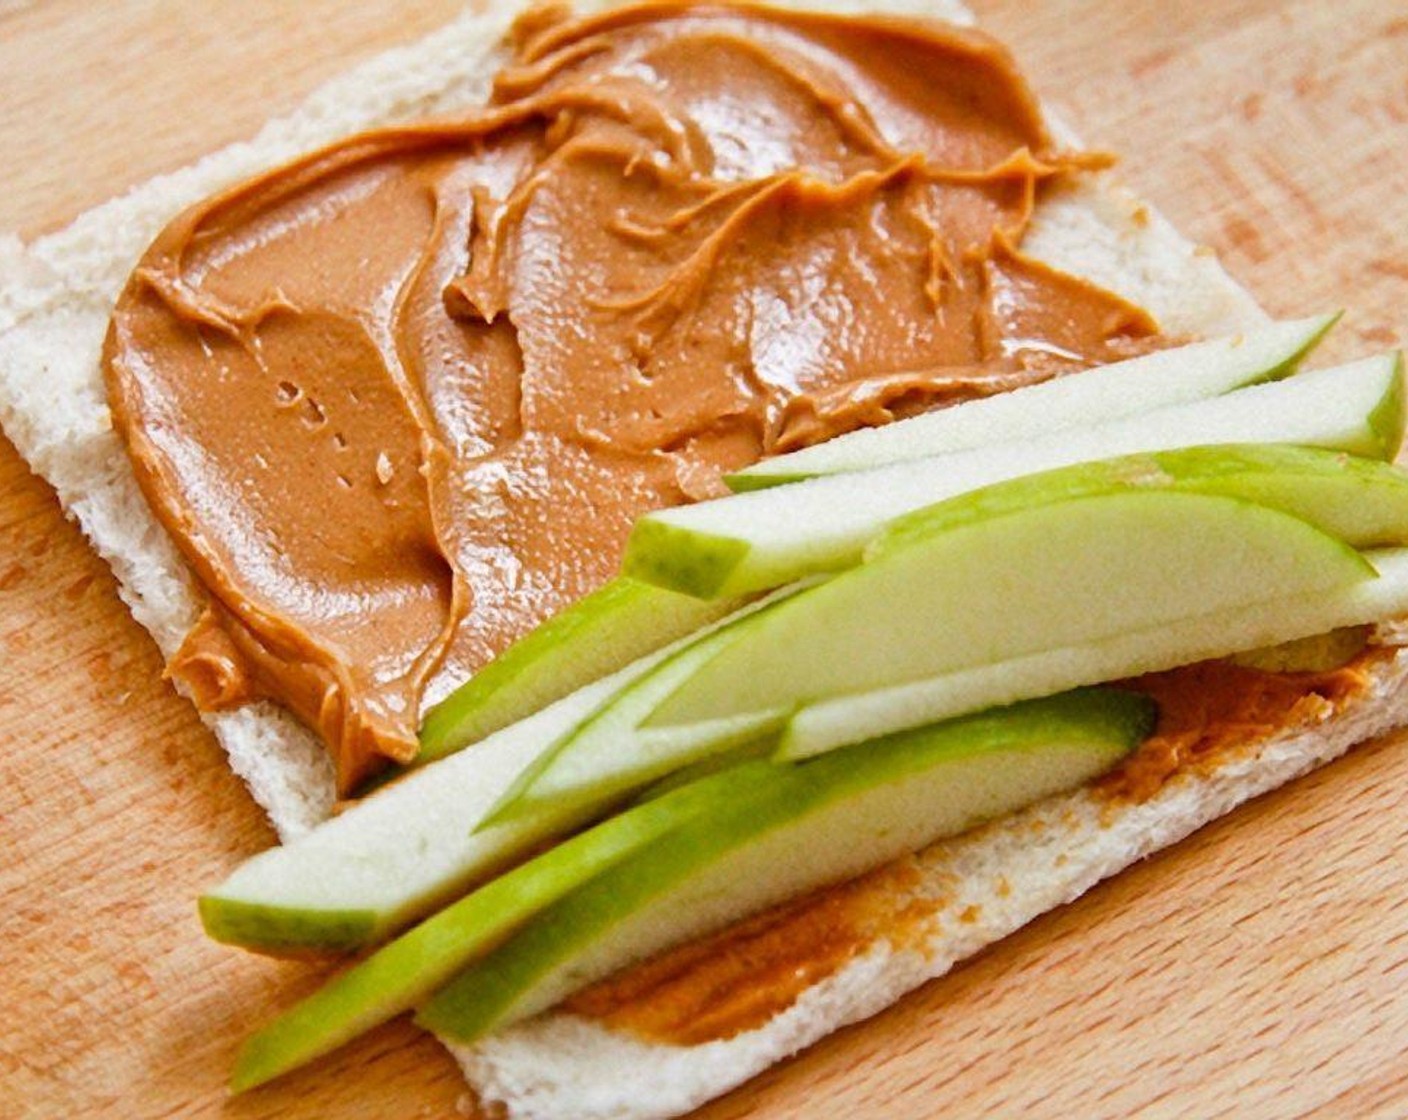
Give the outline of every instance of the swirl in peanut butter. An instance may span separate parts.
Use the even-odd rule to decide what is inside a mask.
[[[855,426],[1006,389],[1128,353],[1155,330],[1147,315],[1112,294],[1024,257],[1020,242],[1040,190],[1101,162],[1055,149],[1023,80],[1002,48],[980,34],[922,21],[790,13],[754,7],[649,4],[578,20],[540,14],[521,22],[488,106],[461,118],[357,136],[211,198],[177,219],[146,252],[115,310],[105,352],[110,399],[148,497],[208,593],[209,608],[171,668],[206,708],[268,696],[289,706],[328,741],[345,791],[386,759],[412,756],[420,712],[531,627],[610,577],[632,519],[645,510],[716,494],[722,472]]]

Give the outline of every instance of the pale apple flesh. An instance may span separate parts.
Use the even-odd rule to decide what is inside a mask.
[[[1154,725],[1151,701],[1132,693],[1103,689],[1075,693],[918,731],[775,771],[749,789],[734,790],[717,804],[564,897],[497,950],[472,965],[420,1010],[417,1022],[456,1042],[468,1042],[556,1003],[572,991],[630,963],[802,892],[852,877],[899,855],[1086,782],[1107,771],[1145,738]]]
[[[818,476],[866,469],[993,444],[1005,444],[1148,412],[1161,407],[1218,396],[1242,387],[1287,376],[1322,339],[1340,316],[1333,314],[1274,324],[1236,336],[1189,344],[1040,383],[964,404],[841,435],[818,445],[767,459],[727,476],[728,485],[739,493]]]
[[[1403,443],[1404,393],[1401,356],[1394,354],[1242,389],[1217,398],[1176,406],[1009,446],[991,446],[856,472],[840,474],[648,514],[636,521],[622,566],[625,574],[703,598],[727,597],[789,583],[806,576],[846,569],[858,563],[867,544],[898,518],[951,497],[1020,476],[1125,454],[1211,444],[1269,443],[1321,447],[1371,458],[1392,459]]]

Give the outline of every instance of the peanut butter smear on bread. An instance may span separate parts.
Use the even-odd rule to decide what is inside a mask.
[[[1011,388],[1142,350],[1156,327],[1145,313],[1110,293],[1023,256],[1020,243],[1041,190],[1102,165],[1102,159],[1058,150],[1007,51],[979,33],[919,20],[810,14],[718,5],[646,4],[575,20],[542,11],[522,20],[487,107],[462,117],[359,135],[212,197],[174,220],[143,256],[114,311],[104,355],[110,399],[145,493],[207,592],[209,606],[170,668],[205,709],[270,697],[294,711],[326,740],[344,793],[386,761],[412,758],[421,712],[519,637],[610,577],[637,514],[719,493],[721,473],[858,426]]]

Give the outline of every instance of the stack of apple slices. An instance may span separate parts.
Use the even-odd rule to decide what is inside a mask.
[[[470,893],[363,960],[252,1038],[242,1052],[232,1081],[237,1090],[252,1087],[319,1056],[392,1016],[420,1005],[419,1021],[447,1037],[466,1042],[548,1007],[577,988],[649,954],[822,884],[845,879],[928,843],[1094,778],[1117,763],[1147,735],[1155,717],[1149,702],[1136,694],[1107,689],[1073,693],[902,735],[802,765],[747,762],[677,787],[614,815]]]
[[[1183,347],[842,439],[742,472],[735,496],[642,518],[627,549],[625,576],[520,644],[427,719],[429,765],[412,771],[300,840],[252,859],[200,902],[207,930],[218,939],[266,951],[361,950],[404,931],[249,1041],[234,1076],[237,1089],[265,1082],[409,1008],[440,1034],[465,1042],[550,1006],[578,987],[679,942],[1099,776],[1144,741],[1157,715],[1147,697],[1101,683],[1408,614],[1408,475],[1391,465],[1405,428],[1402,360],[1397,355],[1289,377],[1333,319],[1274,324],[1256,335]]]

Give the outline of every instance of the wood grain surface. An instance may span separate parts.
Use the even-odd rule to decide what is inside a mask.
[[[1042,920],[867,1024],[843,1032],[702,1112],[712,1120],[783,1117],[1408,1116],[1408,755],[1396,741],[1376,744],[1247,808]],[[449,1057],[405,1023],[391,1024],[314,1069],[232,1102],[222,1085],[242,1035],[318,983],[317,969],[242,955],[203,940],[192,899],[273,836],[189,708],[162,682],[158,653],[122,607],[109,574],[8,443],[0,439],[0,1035],[0,1117],[427,1117],[474,1113]],[[1350,307],[1326,354],[1343,358],[1402,343],[1408,292],[1408,12],[1390,0],[1127,4],[1119,0],[987,0],[974,4],[985,24],[1015,48],[1042,92],[1091,141],[1123,154],[1123,176],[1191,236],[1213,248],[1273,313]],[[453,0],[390,3],[0,0],[0,228],[37,234],[130,185],[247,134],[347,63],[426,31],[453,13]]]

